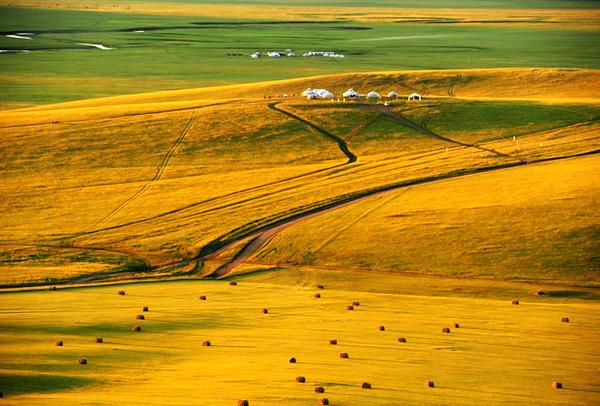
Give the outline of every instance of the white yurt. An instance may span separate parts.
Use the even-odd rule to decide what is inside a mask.
[[[398,93],[396,91],[392,91],[388,93],[387,96],[389,98],[395,99],[398,98]]]
[[[345,92],[341,95],[345,98],[356,98],[358,97],[358,93],[357,92],[350,88]]]
[[[367,98],[375,99],[376,98],[380,98],[380,97],[379,93],[378,93],[374,91],[370,91],[370,92],[366,94]]]
[[[409,101],[420,101],[422,100],[422,96],[420,94],[416,93],[413,93],[409,95],[408,98]]]
[[[309,93],[312,93],[314,89],[308,88],[301,93],[301,94],[303,97],[307,97]]]

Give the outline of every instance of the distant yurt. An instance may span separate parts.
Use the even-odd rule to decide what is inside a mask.
[[[334,97],[334,95],[332,93],[325,89],[318,89],[317,92],[317,96],[322,99],[333,99]]]
[[[345,92],[341,95],[345,98],[356,98],[358,97],[358,93],[357,92],[350,88]]]
[[[393,99],[397,99],[398,97],[398,93],[394,91],[392,91],[387,94],[387,97]]]
[[[420,94],[416,93],[413,93],[409,95],[408,98],[409,101],[420,101],[422,100],[422,96]]]
[[[366,96],[370,99],[376,99],[381,97],[378,93],[374,91],[370,91]]]
[[[312,88],[308,88],[301,93],[301,95],[304,97],[306,97],[310,94],[308,93],[313,93],[313,89]]]

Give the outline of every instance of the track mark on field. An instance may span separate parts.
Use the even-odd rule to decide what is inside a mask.
[[[347,136],[344,138],[344,142],[348,143],[365,128],[376,120],[379,116],[379,114],[376,115],[376,116],[370,119],[367,119],[360,123],[358,125],[351,129]]]
[[[152,183],[158,181],[162,176],[171,158],[185,138],[194,123],[196,111],[194,110],[190,118],[185,127],[175,142],[169,150],[157,168],[157,170],[153,178],[148,181],[143,187],[117,207],[101,220],[91,228],[95,229],[108,221],[123,209],[139,197],[150,187]]]
[[[280,102],[276,102],[268,104],[268,107],[273,110],[285,115],[307,126],[312,130],[325,137],[337,143],[340,149],[348,159],[347,165],[351,163],[356,162],[357,158],[349,149],[346,141],[317,125],[303,118],[292,113],[277,106]]]
[[[516,159],[523,163],[527,163],[524,159],[500,152],[493,149],[484,147],[474,144],[470,144],[459,141],[443,136],[432,131],[427,128],[412,121],[399,113],[376,106],[378,107],[370,107],[374,110],[386,115],[391,118],[407,127],[408,127],[435,138],[464,147],[477,149],[505,158]]]
[[[455,87],[461,82],[463,78],[462,75],[457,75],[452,81],[449,86],[448,89],[448,95],[452,97],[454,97],[456,96],[454,92]]]

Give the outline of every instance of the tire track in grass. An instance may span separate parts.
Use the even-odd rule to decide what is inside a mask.
[[[169,150],[157,168],[157,170],[153,178],[146,182],[143,187],[131,196],[92,227],[92,230],[97,228],[104,224],[126,207],[142,195],[151,185],[153,183],[159,180],[162,176],[171,158],[186,137],[194,122],[196,111],[194,110],[185,127],[175,142]]]
[[[277,106],[280,102],[268,103],[268,106],[271,109],[287,116],[307,126],[312,130],[325,137],[335,142],[338,146],[342,152],[348,158],[347,165],[356,162],[357,156],[350,151],[348,147],[347,142],[343,139],[335,135],[321,127],[305,119]]]
[[[452,97],[456,97],[456,95],[454,91],[455,88],[463,79],[462,75],[457,75],[452,81],[449,86],[448,89],[448,95]]]

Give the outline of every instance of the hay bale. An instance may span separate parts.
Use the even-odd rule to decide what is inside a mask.
[[[81,365],[87,365],[87,360],[84,358],[82,358],[78,360],[78,363]]]
[[[354,308],[352,305],[350,305],[345,308],[350,311],[355,309]]]
[[[460,328],[460,324],[456,322],[453,323],[455,328]]]
[[[325,391],[326,390],[322,387],[320,386],[316,386],[318,387],[315,387],[315,393],[324,393]]]
[[[329,400],[326,398],[321,398],[320,400],[319,398],[318,404],[321,405],[329,405]]]
[[[349,354],[345,352],[344,353],[340,353],[339,356],[340,358],[347,359],[349,358]]]
[[[434,382],[430,380],[426,380],[425,382],[425,386],[428,387],[432,388],[436,386],[435,385]]]
[[[103,343],[103,338],[101,337],[97,337],[95,340],[96,343]]]
[[[206,340],[207,341],[203,341],[202,346],[207,347],[211,346],[213,344],[210,341]]]
[[[262,311],[263,314],[268,314],[269,312],[267,308],[263,308]]]
[[[207,296],[205,295],[201,295],[200,297],[199,295],[199,300],[204,301],[208,300],[207,299]]]
[[[62,347],[64,343],[63,342],[62,340],[58,340],[56,341],[55,342],[55,346]]]
[[[543,291],[541,290],[537,292],[536,295],[539,296],[544,296],[546,293]]]
[[[398,340],[398,342],[402,343],[406,343],[407,342],[406,338],[402,337],[399,337]]]
[[[132,328],[133,331],[140,332],[142,329],[140,325],[134,325]]]
[[[371,384],[367,382],[363,382],[361,386],[362,389],[370,389],[372,388]]]
[[[145,320],[145,316],[142,314],[138,314],[136,317],[137,320]]]
[[[321,295],[318,293],[317,292],[314,296],[314,298],[321,298]]]
[[[552,384],[552,388],[557,389],[563,389],[563,386],[561,382],[553,382]]]
[[[385,326],[382,325],[378,327],[379,331],[385,331]]]
[[[231,286],[236,286],[237,284],[237,282],[236,281],[232,281],[228,284]]]
[[[324,289],[324,286],[322,285],[317,285],[316,288],[319,289]]]
[[[570,322],[570,318],[565,316],[566,317],[562,317],[561,320],[561,322],[568,323]]]
[[[300,383],[304,383],[306,382],[306,378],[303,376],[299,376],[295,378],[296,382]]]
[[[48,288],[50,289],[48,290],[52,291],[56,291],[57,290],[56,286],[52,286]]]
[[[122,291],[118,291],[118,295],[124,296],[125,295],[125,291],[121,290]]]
[[[352,305],[355,306],[360,306],[360,302],[358,301],[353,301]]]
[[[148,306],[144,306],[142,310],[144,311],[142,312],[149,312],[149,308]]]
[[[442,332],[445,333],[450,333],[450,328],[448,327],[444,327],[443,329],[442,327]]]
[[[332,345],[337,345],[337,343],[338,343],[336,339],[331,339],[333,340],[329,340],[329,344]]]
[[[513,301],[512,299],[512,303],[513,305],[517,305],[521,304],[519,302],[519,300],[515,299]]]
[[[291,357],[290,359],[289,357],[289,363],[296,363],[297,361],[295,357]]]
[[[248,400],[238,400],[238,406],[249,406],[249,404]]]

